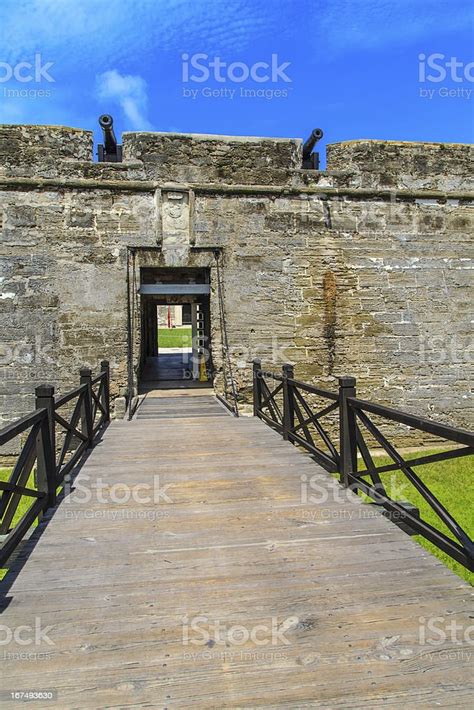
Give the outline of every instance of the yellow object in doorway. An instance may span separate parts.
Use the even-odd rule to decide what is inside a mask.
[[[204,355],[201,355],[201,357],[199,369],[199,381],[202,382],[206,382],[208,381],[206,364],[206,360]]]

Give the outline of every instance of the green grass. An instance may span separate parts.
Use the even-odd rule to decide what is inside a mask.
[[[472,456],[413,467],[414,471],[472,539],[474,532],[474,460]],[[419,507],[421,518],[454,540],[453,535],[401,471],[381,473],[382,480],[389,494],[396,500],[405,500]],[[421,536],[413,536],[415,540],[439,559],[449,568],[469,583],[474,586],[474,575],[461,565]],[[415,458],[436,453],[440,450],[421,451],[403,455],[405,459]],[[377,466],[394,463],[388,457],[376,456],[375,461]]]
[[[30,497],[23,496],[20,501],[17,510],[13,519],[13,525],[15,525],[21,518],[30,506],[33,499]],[[8,481],[12,471],[12,468],[0,468],[0,481]],[[34,478],[34,473],[32,472],[29,477],[27,487],[35,489]]]
[[[191,326],[184,326],[171,329],[165,328],[158,328],[158,346],[164,348],[188,348],[192,347],[192,330]]]
[[[33,499],[30,497],[23,496],[20,501],[12,522],[13,526],[16,525],[31,505]],[[12,468],[0,468],[0,481],[8,481],[11,474]],[[31,473],[28,482],[28,487],[35,488],[34,481],[34,473]],[[0,581],[4,577],[7,572],[7,569],[0,569]],[[34,526],[38,523],[35,521]]]

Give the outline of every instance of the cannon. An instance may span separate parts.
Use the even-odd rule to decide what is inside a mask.
[[[99,162],[122,162],[122,146],[118,144],[113,127],[113,119],[111,115],[107,114],[104,114],[99,117],[99,124],[102,129],[104,143],[98,145],[98,158]]]
[[[323,136],[323,132],[321,128],[317,128],[312,131],[310,136],[303,145],[302,164],[303,169],[310,169],[319,170],[319,152],[312,152],[315,145]]]

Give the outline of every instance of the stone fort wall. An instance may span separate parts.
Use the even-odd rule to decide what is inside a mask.
[[[357,377],[360,396],[467,427],[472,421],[469,399],[472,338],[469,290],[469,255],[473,221],[472,147],[465,145],[389,142],[364,140],[328,145],[326,171],[301,171],[301,140],[126,132],[123,137],[123,164],[93,163],[92,132],[53,126],[4,126],[0,128],[0,379],[0,425],[32,409],[34,385],[49,382],[62,391],[77,383],[77,370],[86,364],[96,369],[101,359],[110,359],[117,416],[122,413],[127,389],[127,264],[134,247],[136,266],[198,266],[211,268],[212,345],[217,389],[222,389],[222,353],[216,289],[216,271],[212,248],[221,247],[228,335],[241,404],[251,402],[251,358],[258,357],[275,369],[285,361],[294,361],[298,378],[332,388],[341,373]],[[179,219],[173,222],[172,200],[180,201]]]

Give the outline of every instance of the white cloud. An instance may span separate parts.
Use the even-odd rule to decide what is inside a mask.
[[[429,39],[442,28],[443,33],[466,29],[472,21],[472,10],[466,0],[439,0],[435,3],[431,0],[344,0],[333,0],[322,7],[313,4],[307,22],[320,37],[320,48],[327,54],[343,54],[354,50],[380,48],[401,47],[419,39]]]
[[[122,75],[116,69],[112,69],[96,76],[97,86],[97,95],[100,101],[109,101],[117,103],[122,109],[126,118],[130,124],[129,129],[146,131],[153,130],[153,126],[147,117],[147,107],[148,101],[147,88],[147,84],[143,78],[137,75]],[[104,112],[109,112],[108,106],[104,106]]]

